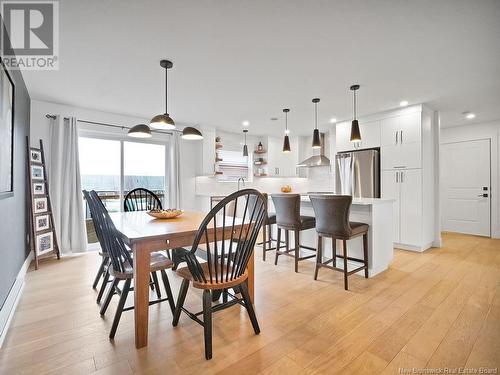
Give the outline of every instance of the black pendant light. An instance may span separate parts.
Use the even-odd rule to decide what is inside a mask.
[[[281,150],[285,153],[287,153],[291,152],[290,143],[288,133],[289,133],[287,123],[287,118],[288,114],[290,111],[290,109],[283,109],[283,111],[285,114],[285,133],[283,145],[283,150]]]
[[[351,128],[351,132],[350,141],[353,142],[359,142],[361,141],[361,137],[358,120],[357,119],[357,107],[356,96],[356,92],[360,87],[360,86],[356,84],[357,85],[353,85],[349,88],[353,91],[353,112],[354,114],[352,123]]]
[[[317,106],[320,100],[319,98],[315,98],[311,100],[314,104],[314,109],[315,127],[313,133],[312,149],[313,148],[319,148],[321,147],[321,143],[319,131],[318,126],[318,118],[317,120],[318,115],[318,111]]]
[[[151,131],[148,125],[144,124],[138,124],[129,129],[128,133],[126,134],[130,137],[139,138],[149,138],[152,136]]]
[[[203,136],[201,132],[195,128],[193,127],[185,127],[183,130],[182,134],[182,138],[188,140],[199,140],[203,139]]]
[[[157,115],[152,118],[150,122],[150,126],[155,129],[168,130],[175,129],[175,123],[169,115],[167,110],[168,106],[168,87],[167,83],[168,69],[171,69],[173,67],[173,63],[168,60],[160,60],[160,66],[165,69],[165,113],[163,114]]]
[[[243,131],[244,135],[244,141],[243,152],[243,156],[248,156],[248,149],[246,141],[246,134],[248,133],[248,129],[244,129]]]

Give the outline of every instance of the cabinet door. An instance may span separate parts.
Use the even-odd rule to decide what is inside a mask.
[[[383,170],[394,169],[421,168],[421,162],[422,154],[420,142],[414,142],[410,143],[406,143],[395,145],[389,145],[381,147],[381,164]]]
[[[281,158],[282,154],[281,145],[278,138],[272,137],[268,137],[267,164],[268,176],[277,176],[281,175],[281,169],[280,171],[281,163]]]
[[[336,151],[339,152],[347,151],[355,149],[354,143],[350,142],[351,126],[350,122],[346,122],[337,124],[336,129]]]
[[[394,170],[388,170],[380,172],[382,175],[381,198],[394,199],[395,201],[393,205],[393,242],[398,243],[400,242],[400,188],[399,177],[400,171]]]
[[[399,143],[399,139],[400,123],[400,117],[391,117],[393,118],[388,118],[380,120],[381,136],[381,146],[395,145]]]
[[[400,182],[400,232],[401,234],[400,243],[408,245],[421,246],[422,236],[422,173],[421,169],[414,169],[400,171],[401,175]]]
[[[400,116],[400,126],[399,143],[402,144],[416,142],[421,142],[421,112]]]
[[[381,143],[380,142],[380,121],[372,121],[370,122],[360,123],[361,142],[359,142],[359,148],[363,149],[370,148],[380,147]]]

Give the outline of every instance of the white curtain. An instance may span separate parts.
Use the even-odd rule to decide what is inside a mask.
[[[49,186],[55,227],[58,239],[59,246],[62,253],[85,252],[87,243],[84,217],[79,164],[77,119],[72,117],[68,119],[58,116],[50,122],[50,155]]]
[[[181,208],[181,172],[180,157],[181,149],[180,151],[181,144],[180,137],[180,133],[174,131],[171,139],[169,151],[170,153],[169,157],[168,182],[167,181],[168,197],[169,197],[168,202],[169,208]]]
[[[353,179],[352,166],[352,158],[349,153],[345,155],[341,155],[341,157],[337,158],[339,170],[341,194],[346,195],[352,195],[352,188],[353,184],[352,177]]]

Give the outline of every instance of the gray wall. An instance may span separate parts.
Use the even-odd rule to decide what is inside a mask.
[[[9,70],[9,73],[15,84],[14,146],[14,196],[0,200],[0,213],[1,217],[0,228],[0,306],[2,306],[23,264],[29,253],[29,247],[26,241],[28,230],[27,198],[26,179],[26,136],[29,136],[30,118],[30,98],[20,71]]]

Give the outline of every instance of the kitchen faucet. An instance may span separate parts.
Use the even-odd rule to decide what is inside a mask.
[[[245,187],[245,179],[243,177],[239,177],[237,181],[238,185],[238,192],[240,189],[240,180],[243,184],[243,187]]]

